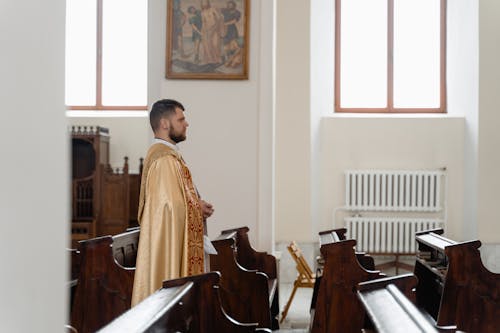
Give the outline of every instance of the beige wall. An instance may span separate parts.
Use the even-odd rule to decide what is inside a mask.
[[[479,185],[478,190],[478,238],[485,243],[500,243],[500,211],[498,207],[500,199],[499,189],[500,185],[500,154],[499,150],[500,144],[500,133],[499,129],[500,119],[500,67],[497,62],[500,57],[500,23],[498,19],[498,13],[500,13],[500,2],[492,0],[481,0],[479,4],[479,87],[478,166]],[[500,252],[496,258],[500,263]]]
[[[309,63],[310,56],[309,39],[310,34],[309,25],[310,1],[296,0],[277,0],[276,37],[276,171],[275,175],[276,193],[276,241],[288,241],[294,239],[298,241],[312,239],[311,218],[311,185],[310,181],[311,167],[309,85],[309,76],[310,72]]]
[[[3,107],[0,113],[0,150],[2,157],[0,177],[0,209],[2,216],[0,239],[0,260],[2,264],[0,290],[0,332],[63,332],[67,317],[67,296],[68,267],[65,249],[68,245],[69,175],[67,125],[64,113],[64,40],[65,8],[64,1],[48,1],[28,0],[24,1],[2,1],[0,12],[0,41],[2,48],[0,59],[0,99]]]

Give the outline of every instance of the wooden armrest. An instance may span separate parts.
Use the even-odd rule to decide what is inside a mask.
[[[222,233],[216,238],[212,241],[217,241],[231,239],[236,239],[236,237],[237,231],[229,231],[231,232]]]
[[[338,235],[338,236],[341,240],[345,239],[345,234],[347,233],[347,229],[345,228],[336,228],[338,229],[333,229],[319,232],[319,234],[320,236],[326,234],[332,234],[334,233]]]
[[[400,275],[390,277],[384,277],[364,282],[358,284],[357,289],[362,292],[371,290],[380,289],[384,288],[391,284],[396,286],[409,300],[415,303],[416,299],[415,290],[418,281],[415,275],[411,273]]]
[[[417,280],[414,274],[409,273],[407,274],[399,275],[390,277],[386,277],[372,280],[364,282],[358,284],[358,291],[365,291],[384,288],[391,284],[396,285],[400,287],[404,285],[409,287],[407,288],[416,288]]]
[[[346,228],[342,228],[340,229],[335,229],[319,232],[320,242],[320,246],[336,242],[343,240],[345,240],[345,234],[347,230]]]
[[[164,289],[159,290],[125,313],[116,319],[99,331],[100,333],[129,332],[144,332],[162,322],[161,317],[164,317],[171,321],[180,320],[188,320],[188,318],[173,318],[184,311],[175,311],[175,307],[186,307],[183,303],[187,300],[186,296],[192,291],[193,285],[192,281],[181,286]]]
[[[374,326],[378,332],[392,333],[403,332],[438,332],[431,323],[429,323],[423,315],[409,299],[408,300],[394,284],[390,284],[382,288],[368,288],[358,291],[358,297],[363,305]]]

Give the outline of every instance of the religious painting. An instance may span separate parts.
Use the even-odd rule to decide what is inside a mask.
[[[248,79],[249,0],[168,0],[167,25],[166,77],[170,79]]]

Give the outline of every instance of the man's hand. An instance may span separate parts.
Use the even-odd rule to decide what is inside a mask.
[[[201,210],[202,208],[203,219],[205,220],[213,214],[214,210],[212,204],[209,203],[203,200],[200,200]]]

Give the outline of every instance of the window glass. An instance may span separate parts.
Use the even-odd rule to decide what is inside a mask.
[[[350,108],[379,107],[387,107],[387,4],[386,0],[351,0],[342,2],[341,55],[341,66],[340,70],[341,80],[341,107]]]
[[[147,99],[147,1],[139,0],[103,0],[103,60],[102,67],[102,105],[147,105]]]
[[[147,104],[147,0],[66,0],[66,103],[69,109],[83,110],[128,109],[145,109]]]
[[[66,105],[94,105],[96,98],[96,31],[97,27],[96,18],[96,1],[80,0],[68,0],[66,3],[66,68],[65,77],[66,91]]]
[[[335,45],[336,49],[335,70],[335,109],[339,112],[445,112],[446,97],[445,92],[445,60],[446,50],[444,42],[441,37],[446,29],[445,15],[446,0],[336,0],[336,35]]]
[[[439,88],[440,82],[440,2],[435,0],[399,0],[394,2],[394,108],[438,108],[440,104]]]

